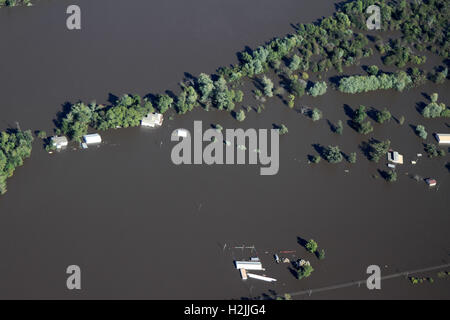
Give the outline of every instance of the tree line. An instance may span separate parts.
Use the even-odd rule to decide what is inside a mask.
[[[383,73],[376,75],[370,75],[368,76],[364,75],[344,77],[340,79],[338,88],[340,92],[346,93],[350,93],[354,94],[383,89],[383,90],[390,89],[394,89],[399,91],[403,91],[408,85],[412,84],[412,79],[405,71],[400,71],[392,74]]]
[[[253,50],[249,49],[239,53],[239,63],[226,67],[219,68],[216,75],[201,74],[188,85],[183,84],[179,95],[159,94],[145,101],[132,95],[115,105],[107,107],[77,103],[61,122],[59,128],[61,132],[76,140],[80,139],[82,133],[86,132],[88,125],[100,130],[138,125],[139,121],[149,110],[164,113],[171,109],[181,114],[188,112],[201,105],[208,109],[212,107],[233,113],[236,118],[241,121],[245,118],[245,111],[234,111],[236,104],[243,100],[243,92],[234,88],[245,77],[254,78],[273,68],[276,72],[287,74],[289,95],[287,103],[293,108],[295,98],[301,96],[306,92],[312,96],[319,96],[327,91],[327,83],[322,81],[312,84],[307,91],[307,71],[328,71],[331,67],[342,73],[342,67],[353,65],[361,58],[372,54],[367,37],[353,29],[366,30],[365,22],[368,17],[364,10],[376,1],[368,0],[357,0],[340,6],[336,13],[315,23],[297,24],[295,33],[280,38],[276,38]],[[379,3],[382,12],[383,26],[386,30],[402,30],[404,42],[415,43],[408,30],[405,12],[414,12],[420,15],[433,13],[437,22],[434,26],[433,38],[421,39],[421,43],[433,41],[446,48],[447,42],[437,41],[447,25],[443,20],[444,0],[426,1],[419,8],[403,2],[393,3],[383,0]],[[420,71],[416,70],[415,76],[410,75],[403,71],[391,74],[377,72],[373,70],[371,75],[345,77],[340,80],[338,88],[341,92],[356,93],[382,89],[393,89],[401,91],[413,84],[417,77],[422,79]],[[401,53],[402,47],[400,42],[396,42],[387,48],[387,56],[404,57],[407,52],[407,61],[414,60],[417,55],[408,50]],[[266,97],[274,97],[274,84],[266,75],[259,79]],[[425,32],[429,31],[422,21],[415,20]],[[404,64],[393,58],[385,58],[396,64]],[[303,72],[302,80],[292,72]],[[282,69],[281,64],[286,64],[286,68]]]
[[[11,7],[24,5],[25,6],[30,6],[32,5],[31,0],[0,0],[0,8],[3,7]]]
[[[32,143],[33,139],[31,131],[22,131],[19,129],[9,129],[1,132],[0,137],[0,194],[4,194],[7,190],[6,185],[6,179],[12,176],[16,168],[23,165],[23,160],[30,157],[32,149]]]

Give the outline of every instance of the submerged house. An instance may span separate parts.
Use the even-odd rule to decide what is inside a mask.
[[[58,148],[56,149],[61,149],[61,148],[69,146],[68,145],[68,139],[64,136],[54,136],[51,138],[51,142],[52,146]]]
[[[450,134],[444,134],[436,133],[435,136],[437,140],[439,143],[440,144],[450,144]]]
[[[396,151],[394,151],[390,150],[387,155],[388,161],[390,161],[397,164],[403,164],[403,155],[400,154]]]
[[[85,135],[83,137],[83,141],[87,144],[92,144],[101,143],[102,141],[101,136],[97,133],[93,134],[91,134]]]
[[[144,117],[141,121],[141,126],[153,127],[160,126],[162,125],[163,121],[163,115],[159,113],[149,113],[148,115]]]

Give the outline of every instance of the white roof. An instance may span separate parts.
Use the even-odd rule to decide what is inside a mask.
[[[102,141],[101,136],[97,133],[92,134],[84,135],[83,138],[86,143],[100,143]]]
[[[400,164],[403,164],[403,155],[400,154],[396,151],[390,151],[389,153],[388,151],[387,157],[389,161]]]
[[[262,265],[260,261],[235,261],[235,265],[237,269],[258,270],[263,270]]]
[[[64,136],[53,136],[51,139],[52,143],[55,145],[67,145],[68,143],[68,139]]]
[[[249,273],[247,273],[247,276],[250,278],[261,280],[269,282],[273,282],[277,281],[276,279],[268,277],[255,274]]]
[[[175,133],[176,136],[181,137],[187,137],[188,135],[188,131],[185,129],[177,129]]]
[[[145,126],[149,126],[162,125],[163,119],[163,115],[159,113],[150,113],[142,119],[141,124]]]
[[[450,134],[448,134],[436,133],[435,135],[437,140],[438,140],[439,143],[450,143]]]

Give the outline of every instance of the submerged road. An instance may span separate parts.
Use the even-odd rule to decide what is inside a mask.
[[[297,292],[289,293],[289,295],[294,296],[308,295],[310,296],[314,293],[316,293],[328,291],[345,288],[355,286],[359,287],[367,282],[367,279],[357,281],[353,281],[336,285],[329,286],[315,289],[309,289]],[[432,271],[439,270],[450,267],[450,263],[446,264],[428,267],[420,269],[406,271],[393,274],[386,276],[382,276],[379,280],[387,280],[396,278],[401,277],[407,277],[414,274]],[[284,296],[278,296],[282,298]]]

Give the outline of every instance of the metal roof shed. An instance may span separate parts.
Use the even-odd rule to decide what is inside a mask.
[[[83,139],[86,144],[90,144],[101,143],[102,141],[101,136],[97,133],[93,134],[84,135],[83,138]]]

